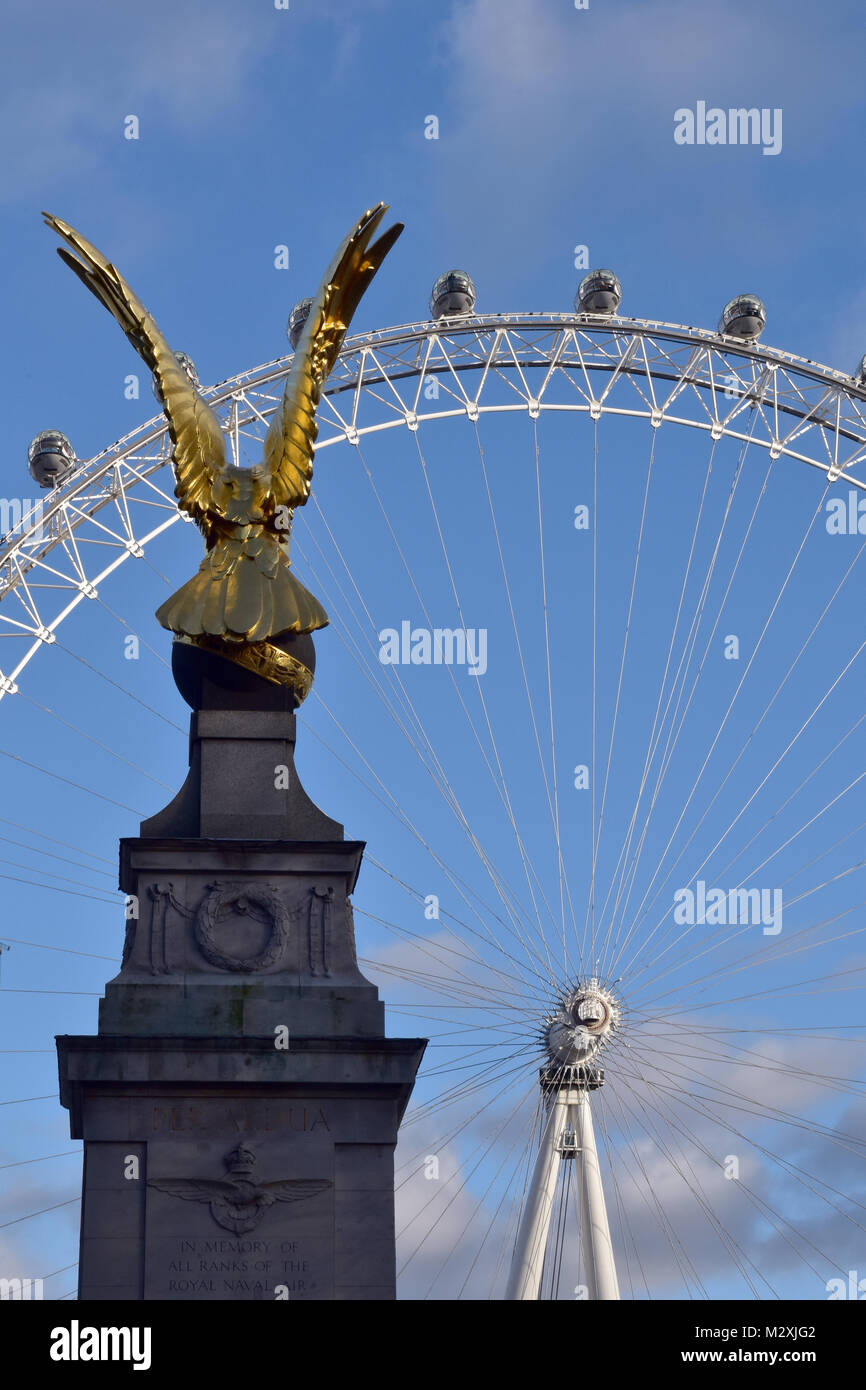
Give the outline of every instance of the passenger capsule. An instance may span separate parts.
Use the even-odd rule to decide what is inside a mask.
[[[854,376],[857,385],[861,387],[866,387],[866,355],[864,355]]]
[[[719,325],[718,332],[746,340],[758,340],[766,324],[766,314],[763,302],[755,295],[745,294],[734,297],[724,308]]]
[[[44,489],[54,488],[75,468],[77,461],[71,443],[64,434],[56,430],[45,430],[36,435],[29,445],[28,452],[29,470],[34,480]]]
[[[574,302],[575,308],[579,313],[612,315],[617,312],[622,298],[621,284],[614,272],[609,269],[598,269],[588,273],[581,281]]]
[[[434,284],[431,295],[430,308],[432,318],[436,319],[458,315],[467,315],[473,313],[476,297],[475,286],[471,278],[466,272],[459,270],[450,270],[439,277]]]

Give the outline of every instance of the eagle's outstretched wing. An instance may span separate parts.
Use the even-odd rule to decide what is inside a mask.
[[[60,219],[43,212],[46,222],[78,255],[58,246],[58,254],[115,318],[136,350],[153,373],[162,396],[174,450],[176,477],[175,493],[183,510],[201,525],[209,508],[215,510],[210,491],[214,481],[226,464],[224,437],[218,419],[205,403],[182,369],[152,317],[114,266],[91,244],[72,227]]]
[[[373,276],[402,231],[404,224],[396,223],[370,246],[370,240],[388,207],[383,202],[366,212],[340,247],[314,299],[288,376],[281,407],[276,413],[264,441],[264,465],[269,478],[268,504],[271,513],[279,506],[295,507],[306,502],[310,491],[314,445],[317,432],[315,413],[324,383],[335,362],[352,317]]]

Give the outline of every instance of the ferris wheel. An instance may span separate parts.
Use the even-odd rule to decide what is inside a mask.
[[[764,306],[753,294],[731,300],[716,331],[625,317],[613,272],[587,274],[570,313],[478,314],[470,277],[452,270],[434,285],[430,320],[347,338],[320,403],[315,493],[295,528],[294,551],[330,612],[333,630],[317,644],[326,669],[303,712],[336,802],[356,805],[372,882],[354,898],[360,949],[400,1024],[416,1019],[433,1043],[401,1136],[398,1205],[404,1288],[419,1296],[480,1298],[773,1297],[788,1288],[818,1298],[847,1270],[866,1207],[845,1165],[864,1154],[854,1114],[864,1095],[863,953],[856,832],[866,821],[859,582],[860,494],[866,490],[866,358],[854,376],[763,346]],[[44,430],[31,444],[30,473],[45,495],[8,519],[0,560],[0,700],[15,702],[90,602],[136,638],[173,551],[163,540],[178,520],[167,423],[160,414],[85,462],[58,430]],[[236,465],[255,454],[282,393],[290,355],[202,391],[221,422]],[[290,340],[303,322],[303,300],[289,319]]]

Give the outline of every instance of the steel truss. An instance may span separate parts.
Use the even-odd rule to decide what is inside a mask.
[[[484,413],[566,411],[647,418],[654,427],[668,422],[732,438],[823,470],[829,483],[842,478],[852,487],[866,490],[866,391],[848,375],[780,351],[695,328],[634,319],[539,313],[472,316],[406,325],[347,338],[320,405],[317,451],[395,427],[415,430],[428,421],[463,416],[476,422]],[[174,499],[166,418],[159,414],[79,467],[21,519],[0,543],[0,637],[10,639],[0,647],[0,698],[16,691],[18,677],[39,649],[54,642],[61,622],[128,559],[143,556],[146,546],[182,517]],[[291,356],[252,369],[202,392],[224,425],[234,463],[257,462],[259,442],[280,399]]]

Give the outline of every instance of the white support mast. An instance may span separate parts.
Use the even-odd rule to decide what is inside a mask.
[[[549,1061],[540,1076],[547,1107],[547,1117],[520,1223],[505,1298],[512,1301],[538,1301],[560,1165],[564,1161],[576,1162],[580,1205],[581,1244],[589,1299],[616,1300],[620,1297],[590,1106],[590,1091],[601,1088],[605,1073],[594,1062],[604,1041],[619,1024],[619,1006],[594,977],[571,993],[547,1022],[544,1035]]]
[[[618,1300],[620,1296],[593,1127],[588,1090],[578,1090],[578,1098],[572,1109],[577,1147],[576,1158],[581,1210],[581,1241],[589,1299],[594,1300]]]
[[[570,1090],[563,1088],[550,1095],[547,1119],[520,1223],[505,1299],[531,1301],[538,1300],[551,1217],[559,1171],[563,1135],[567,1128]]]

